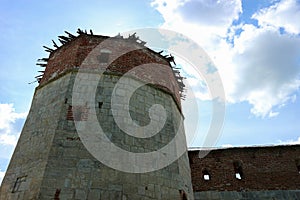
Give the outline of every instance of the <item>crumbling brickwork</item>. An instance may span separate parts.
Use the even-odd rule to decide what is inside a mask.
[[[235,191],[235,195],[238,192],[248,192],[249,196],[250,196],[251,191],[255,191],[257,196],[260,193],[257,191],[264,191],[264,196],[268,196],[266,191],[270,191],[269,195],[270,200],[274,191],[297,191],[292,193],[292,195],[298,194],[300,199],[300,174],[297,163],[300,157],[300,145],[292,145],[290,146],[251,147],[245,147],[222,149],[216,149],[209,152],[208,155],[203,158],[199,158],[199,150],[190,150],[189,155],[192,177],[193,189],[195,193],[199,192],[203,192],[210,195],[218,191],[225,191],[222,193],[228,195],[227,191]],[[232,199],[239,199],[238,196],[231,196]],[[223,199],[217,197],[214,199]],[[284,199],[290,199],[288,198],[280,197]],[[204,175],[208,175],[205,179]],[[210,191],[207,193],[204,191]]]
[[[40,86],[42,86],[52,79],[53,81],[58,76],[71,70],[82,68],[97,69],[107,66],[99,63],[99,57],[101,54],[101,48],[100,43],[106,40],[105,46],[105,50],[109,52],[108,60],[105,62],[112,62],[105,71],[119,74],[121,75],[138,66],[145,64],[157,64],[153,66],[150,65],[135,73],[135,77],[153,84],[173,95],[179,106],[180,102],[179,88],[175,79],[169,63],[164,57],[148,48],[142,47],[138,44],[133,43],[120,38],[111,38],[104,36],[81,34],[70,42],[60,47],[50,54],[46,69],[40,81]],[[119,55],[120,52],[126,52],[125,54]],[[156,67],[158,63],[161,67]],[[88,61],[88,64],[83,63]]]

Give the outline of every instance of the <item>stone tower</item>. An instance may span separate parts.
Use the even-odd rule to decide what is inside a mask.
[[[139,199],[193,199],[193,194],[188,156],[182,121],[180,98],[183,86],[182,79],[172,67],[173,56],[164,56],[144,46],[145,42],[141,41],[134,34],[125,39],[121,36],[112,37],[100,36],[85,32],[79,29],[77,37],[67,32],[68,36],[59,36],[59,40],[63,45],[59,47],[53,40],[55,49],[45,47],[50,53],[49,57],[39,60],[46,62],[37,64],[45,68],[43,74],[37,77],[39,84],[35,91],[30,111],[0,189],[0,199],[92,199],[132,200]]]

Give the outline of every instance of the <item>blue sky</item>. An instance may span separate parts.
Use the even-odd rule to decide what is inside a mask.
[[[103,1],[72,1],[68,0],[60,1],[56,0],[48,1],[26,0],[15,1],[1,0],[0,13],[0,70],[0,181],[7,166],[31,103],[32,96],[37,83],[29,84],[38,73],[39,68],[35,64],[37,59],[48,56],[41,46],[52,46],[52,40],[63,34],[65,30],[75,33],[77,28],[86,29],[91,29],[97,34],[114,36],[118,33],[140,28],[164,28],[182,33],[198,43],[212,59],[222,79],[226,96],[226,113],[222,133],[215,146],[265,145],[288,144],[300,143],[300,127],[299,123],[300,109],[299,89],[300,81],[300,0],[264,0],[260,1],[246,0],[159,0]],[[198,131],[193,141],[188,146],[201,146],[209,125],[211,117],[211,102],[203,81],[197,77],[188,77],[187,81],[195,88],[199,112]],[[193,115],[188,108],[189,103],[184,103],[185,116]],[[186,124],[186,133],[190,127]]]

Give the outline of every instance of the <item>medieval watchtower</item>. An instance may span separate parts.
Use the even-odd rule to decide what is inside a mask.
[[[0,199],[111,199],[115,200],[154,199],[193,199],[193,195],[187,151],[182,124],[181,106],[180,101],[183,84],[181,78],[171,65],[172,57],[164,56],[144,46],[145,42],[141,41],[134,34],[125,39],[121,36],[109,37],[96,35],[78,30],[78,36],[66,32],[68,36],[58,36],[62,46],[58,46],[53,40],[55,49],[45,47],[50,53],[49,58],[41,59],[39,65],[45,68],[42,75],[37,77],[39,84],[35,91],[30,110],[19,140],[0,189]],[[97,124],[102,130],[98,129],[90,124]],[[98,141],[103,142],[104,137],[106,142],[99,145]],[[180,135],[174,143],[179,131]],[[134,70],[137,65],[142,67]],[[98,132],[104,133],[98,137]],[[179,138],[182,144],[178,145]]]

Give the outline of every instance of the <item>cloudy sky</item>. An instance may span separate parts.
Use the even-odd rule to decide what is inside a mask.
[[[49,56],[43,50],[42,45],[52,46],[51,40],[55,39],[65,31],[76,32],[77,28],[92,29],[97,34],[114,36],[118,33],[146,27],[169,29],[183,34],[191,39],[201,46],[213,62],[223,83],[226,97],[226,112],[222,132],[215,146],[261,145],[292,144],[300,143],[300,90],[300,0],[262,0],[258,1],[248,0],[173,0],[87,1],[55,0],[49,1],[27,0],[14,1],[10,0],[1,0],[0,5],[0,70],[0,181],[7,166],[30,106],[32,97],[36,83],[30,84],[38,73],[39,68],[35,64],[37,59]],[[199,120],[189,117],[195,114],[189,106],[188,100],[184,104],[186,119],[186,132],[192,131],[189,127],[191,123],[199,124],[196,135],[188,146],[201,146],[207,133],[211,118],[211,99],[203,81],[197,77],[188,76],[187,80],[195,89],[194,94],[198,101]]]

